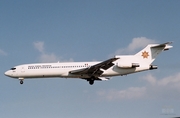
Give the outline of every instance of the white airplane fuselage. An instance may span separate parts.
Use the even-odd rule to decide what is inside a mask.
[[[99,62],[80,62],[52,63],[40,63],[28,64],[20,65],[16,66],[5,72],[5,75],[10,77],[19,79],[21,84],[23,84],[23,80],[27,78],[51,78],[55,77],[66,78],[79,78],[87,80],[91,85],[93,84],[95,80],[107,80],[110,78],[108,77],[116,76],[120,76],[129,74],[148,70],[157,69],[157,66],[154,66],[150,64],[154,61],[158,54],[159,54],[163,51],[168,50],[173,47],[168,44],[172,44],[169,41],[168,43],[160,44],[150,44],[135,55],[118,55],[105,61]]]
[[[57,62],[59,63],[46,63],[28,64],[20,65],[13,68],[12,69],[5,72],[5,75],[15,78],[40,78],[53,77],[70,78],[89,78],[89,75],[86,74],[82,75],[77,75],[69,73],[69,72],[74,70],[86,68],[99,63],[101,62],[75,62],[61,63]],[[114,76],[125,75],[141,71],[149,70],[150,66],[149,65],[145,67],[131,68],[127,69],[119,68],[116,64],[107,70],[105,70],[101,77],[109,77]],[[116,63],[115,61],[114,63]]]

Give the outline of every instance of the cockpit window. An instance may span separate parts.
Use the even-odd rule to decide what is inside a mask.
[[[11,68],[11,70],[15,70],[17,68]]]

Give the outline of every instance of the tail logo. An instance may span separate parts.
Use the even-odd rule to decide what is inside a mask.
[[[145,58],[143,59],[148,58],[149,54],[149,52],[144,51],[143,53],[142,51],[142,57]]]

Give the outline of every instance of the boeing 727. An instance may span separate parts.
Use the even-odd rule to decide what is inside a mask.
[[[105,80],[109,80],[109,77],[116,76],[121,76],[134,73],[143,71],[156,69],[159,68],[155,65],[152,65],[153,60],[154,61],[158,54],[159,54],[163,51],[168,50],[174,46],[170,46],[171,42],[166,42],[168,43],[160,44],[150,44],[146,46],[143,50],[134,55],[117,55],[114,57],[104,61],[98,62],[73,62],[59,63],[61,62],[55,63],[42,63],[28,64],[20,65],[16,66],[5,72],[5,75],[10,77],[19,79],[20,80],[20,84],[23,84],[23,80],[27,78],[51,78],[55,77],[66,78],[78,78],[83,79],[88,81],[90,85],[93,85],[95,80],[101,80],[99,81]]]

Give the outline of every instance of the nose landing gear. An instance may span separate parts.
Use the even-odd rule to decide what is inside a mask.
[[[20,80],[20,84],[23,84],[23,80]]]
[[[24,78],[19,78],[20,82],[20,84],[21,84],[25,83],[23,82]]]

